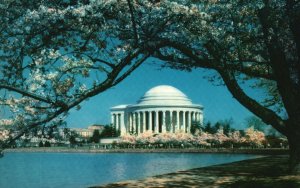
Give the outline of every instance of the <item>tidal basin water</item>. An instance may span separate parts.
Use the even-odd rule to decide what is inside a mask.
[[[27,188],[67,187],[78,188],[104,184],[133,179],[140,179],[155,175],[173,172],[183,170],[242,160],[259,157],[258,155],[234,154],[211,154],[189,153],[100,153],[96,154],[82,153],[6,153],[4,157],[0,159],[0,187],[7,188],[14,188],[18,187]]]

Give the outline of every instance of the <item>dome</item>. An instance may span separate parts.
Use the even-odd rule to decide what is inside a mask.
[[[165,85],[161,85],[153,88],[146,92],[142,98],[138,101],[138,105],[192,105],[192,103],[190,99],[182,92],[176,88],[171,86]]]

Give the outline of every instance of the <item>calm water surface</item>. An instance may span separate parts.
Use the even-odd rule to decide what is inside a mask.
[[[103,153],[99,154],[77,153],[6,153],[4,157],[0,159],[0,187],[7,188],[15,188],[19,187],[26,188],[70,187],[75,188],[85,187],[132,179],[139,179],[155,175],[211,165],[225,163],[247,159],[259,157],[258,155],[228,154],[210,154],[188,153]]]

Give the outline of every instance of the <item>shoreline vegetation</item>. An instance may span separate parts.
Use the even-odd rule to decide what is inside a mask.
[[[160,153],[158,152],[165,153],[217,153],[240,154],[251,154],[274,155],[286,155],[289,153],[289,149],[283,148],[208,148],[171,148],[165,149],[167,148],[145,149],[140,148],[132,149],[134,148],[126,149],[113,149],[91,148],[81,148],[59,147],[40,147],[42,148],[34,147],[29,148],[16,148],[8,149],[4,150],[4,153],[15,152],[47,152],[52,153],[50,152],[57,153]]]

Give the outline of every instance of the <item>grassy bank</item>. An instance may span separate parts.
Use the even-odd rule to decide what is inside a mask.
[[[240,149],[218,148],[202,149],[194,148],[183,148],[177,149],[179,148],[173,149],[175,148],[166,149],[162,148],[158,149],[101,149],[81,148],[55,147],[51,147],[47,148],[44,147],[40,148],[23,148],[7,149],[3,152],[54,152],[75,153],[122,153],[129,152],[127,153],[134,152],[143,152],[147,153],[158,152],[172,152],[176,153],[176,152],[180,153],[184,152],[189,153],[226,153],[247,154],[252,154],[273,155],[277,155],[288,154],[288,149],[280,149],[274,148],[262,149],[264,148],[256,149]]]
[[[189,187],[247,187],[252,188],[256,187],[271,188],[293,188],[300,187],[300,175],[287,175],[288,157],[286,156],[271,156],[261,158],[242,161],[219,165],[176,172],[152,177],[141,180],[135,180],[116,183],[100,186],[94,186],[97,187],[113,188],[120,187],[167,187],[182,187],[180,188]]]

